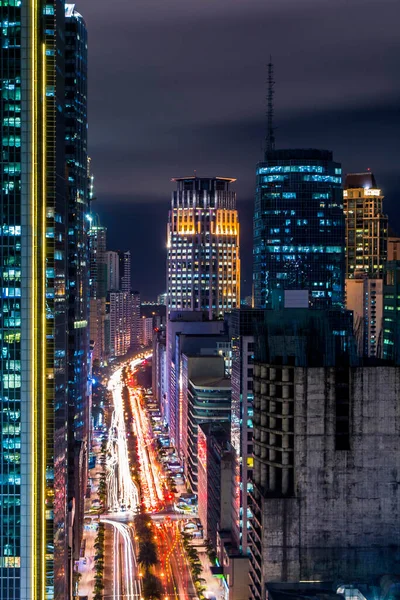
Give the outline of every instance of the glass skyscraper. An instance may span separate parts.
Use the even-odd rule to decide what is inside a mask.
[[[337,305],[342,306],[344,298],[345,236],[341,165],[333,160],[331,152],[325,150],[301,149],[297,150],[272,150],[265,153],[265,161],[257,165],[254,225],[254,305],[259,308],[272,307],[284,290],[308,290],[310,306],[323,308]]]
[[[89,242],[88,233],[90,225],[89,215],[90,207],[87,144],[87,29],[83,18],[75,9],[75,4],[66,4],[65,25],[65,142],[67,173],[68,211],[68,385],[69,469],[68,486],[69,522],[72,533],[71,547],[73,560],[78,560],[83,530],[84,505],[87,477],[91,390],[89,307]]]
[[[68,590],[67,514],[67,271],[67,214],[64,143],[64,3],[59,0],[5,0],[0,3],[2,38],[0,54],[2,149],[0,160],[1,210],[0,261],[1,265],[0,358],[0,600],[64,599]]]

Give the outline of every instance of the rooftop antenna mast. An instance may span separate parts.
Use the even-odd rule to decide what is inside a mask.
[[[275,130],[273,125],[274,109],[274,88],[275,84],[274,77],[274,66],[272,62],[272,58],[270,55],[270,60],[268,64],[268,83],[267,106],[267,124],[266,147],[266,151],[271,151],[275,149]]]

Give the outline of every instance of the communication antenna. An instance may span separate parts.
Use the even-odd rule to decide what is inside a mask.
[[[274,109],[274,88],[275,84],[274,77],[274,66],[272,62],[272,58],[270,55],[270,60],[268,64],[268,83],[267,106],[267,124],[266,147],[266,151],[270,151],[275,149],[275,130],[273,125]]]

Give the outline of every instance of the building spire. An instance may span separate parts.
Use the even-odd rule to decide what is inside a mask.
[[[274,109],[274,88],[275,84],[274,77],[274,66],[272,62],[272,56],[270,56],[270,60],[268,64],[268,83],[267,106],[267,114],[266,112],[267,120],[266,149],[266,151],[270,151],[275,149],[275,129],[273,125]]]

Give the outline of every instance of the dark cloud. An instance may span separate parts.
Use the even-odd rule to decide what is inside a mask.
[[[244,269],[247,279],[251,276],[251,214],[255,163],[260,159],[264,127],[266,63],[271,52],[276,66],[276,117],[278,145],[292,147],[311,146],[331,148],[346,170],[361,170],[370,165],[387,194],[389,214],[397,221],[395,195],[398,182],[399,98],[398,58],[400,49],[398,26],[400,14],[398,0],[203,0],[95,0],[82,0],[76,5],[87,21],[90,47],[90,147],[97,184],[98,209],[109,225],[110,244],[118,243],[140,253],[141,242],[146,248],[146,266],[141,255],[133,260],[137,283],[149,295],[164,287],[164,248],[165,222],[171,190],[170,178],[197,170],[200,175],[228,175],[238,178],[237,189],[242,213]]]

